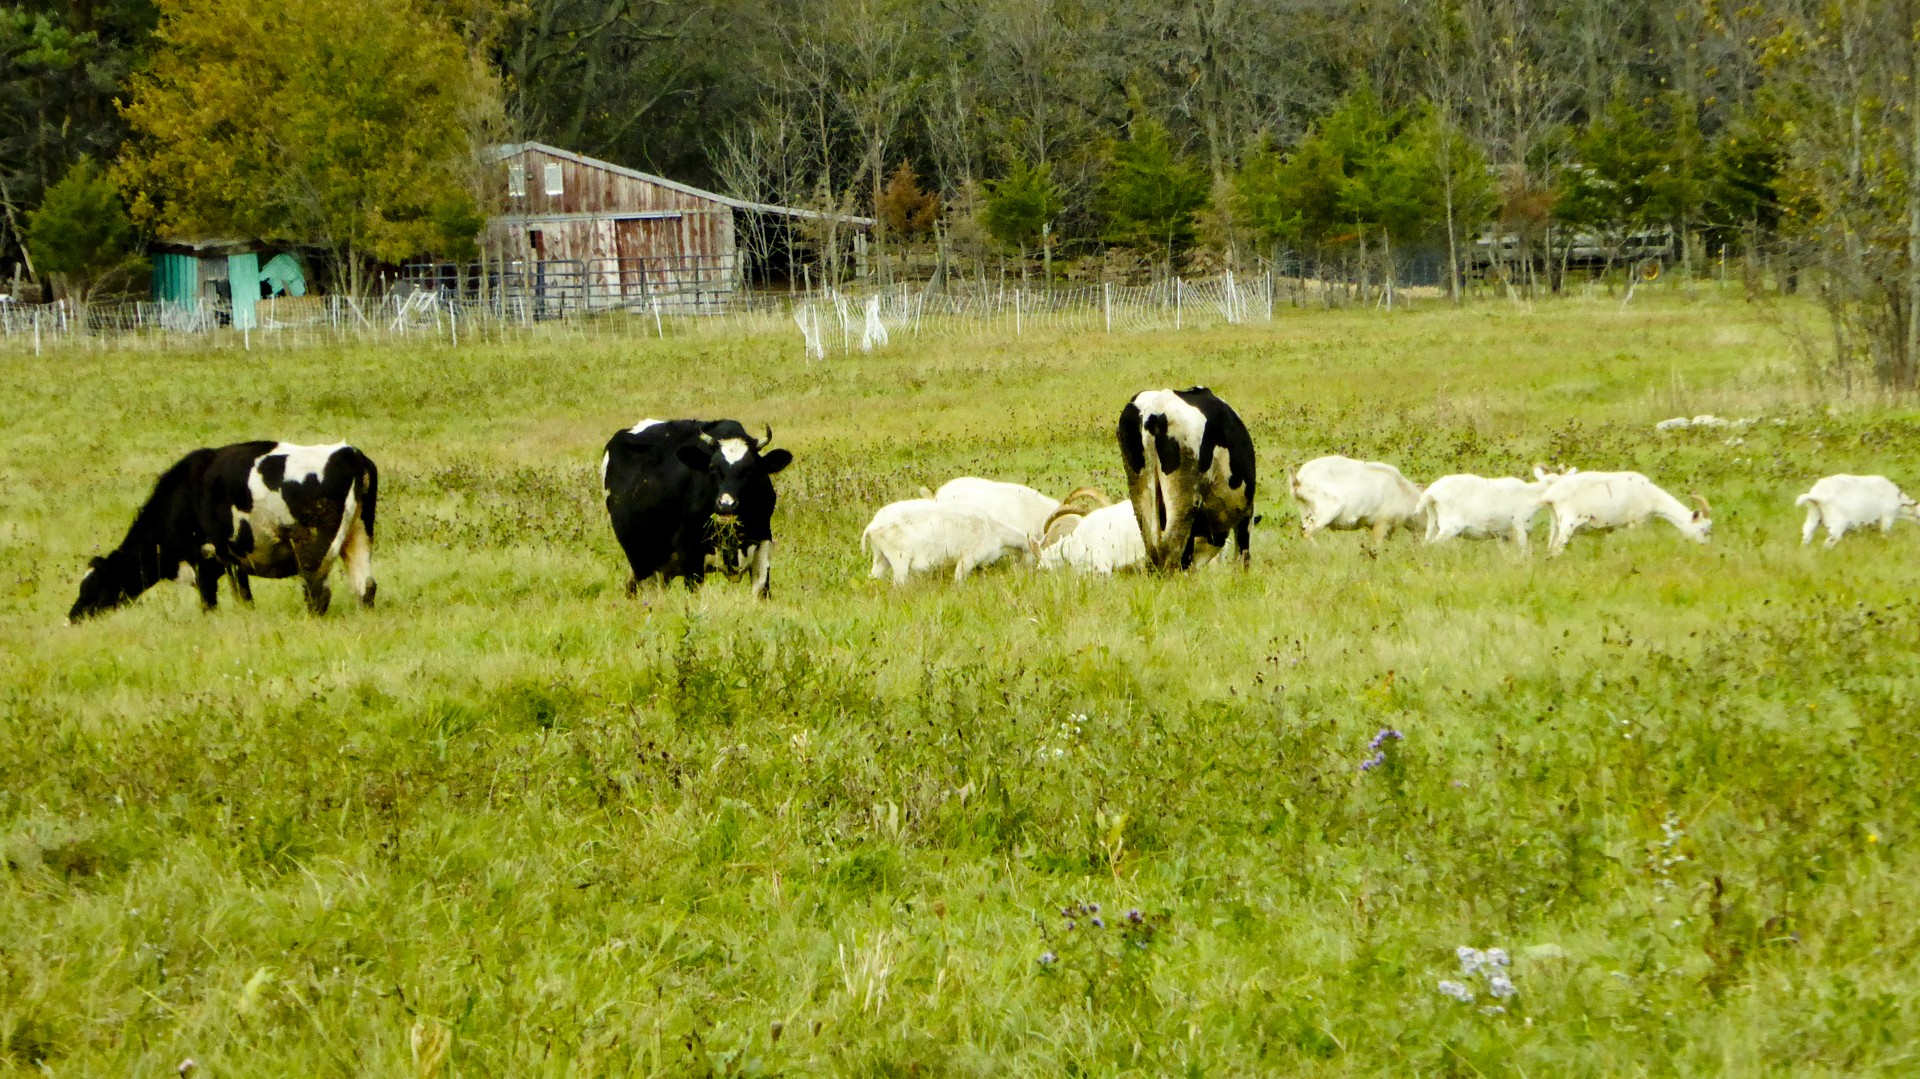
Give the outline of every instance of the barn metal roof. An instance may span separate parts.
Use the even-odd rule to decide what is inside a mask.
[[[873,226],[874,218],[853,215],[824,213],[814,210],[754,202],[716,193],[662,177],[538,142],[528,141],[495,145],[487,149],[486,156],[492,161],[497,162],[527,151],[535,151],[572,161],[585,166],[605,170],[664,187],[739,210],[811,219],[832,218],[863,226]]]

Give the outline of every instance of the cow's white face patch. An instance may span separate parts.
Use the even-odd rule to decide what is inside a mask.
[[[728,464],[736,464],[742,460],[750,450],[747,443],[744,439],[730,438],[720,440],[719,445],[721,455]]]
[[[638,435],[650,427],[665,422],[659,419],[647,418],[640,421],[628,429],[628,433]]]

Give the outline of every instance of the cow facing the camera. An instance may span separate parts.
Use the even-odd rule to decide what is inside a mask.
[[[379,475],[373,462],[353,446],[342,444],[306,446],[268,440],[194,450],[163,473],[117,549],[91,561],[68,619],[77,621],[129,603],[162,580],[175,579],[195,585],[206,610],[216,607],[218,580],[226,575],[237,599],[251,604],[250,577],[303,579],[309,611],[323,615],[331,604],[327,578],[336,560],[344,564],[351,590],[370,607],[377,588],[370,568]]]
[[[1123,408],[1117,432],[1131,499],[1150,566],[1158,570],[1184,569],[1212,560],[1233,537],[1242,565],[1250,563],[1249,540],[1255,493],[1255,450],[1245,425],[1231,408],[1204,386],[1183,390],[1153,390],[1140,393]]]
[[[682,577],[691,590],[703,582],[711,562],[732,581],[751,571],[753,594],[764,598],[770,594],[772,536],[769,522],[778,499],[770,478],[792,462],[791,452],[767,448],[773,432],[755,440],[736,420],[647,420],[615,434],[607,444],[601,467],[604,493],[614,532],[629,561],[633,576],[627,588],[632,594],[641,582],[657,577],[663,584]]]

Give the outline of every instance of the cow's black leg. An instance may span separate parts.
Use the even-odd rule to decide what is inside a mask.
[[[1237,552],[1237,559],[1243,567],[1250,566],[1250,549],[1249,545],[1251,518],[1243,518],[1233,527],[1233,537]]]
[[[305,588],[308,610],[315,615],[324,615],[330,607],[330,591],[327,580],[329,566],[327,560],[328,546],[331,537],[323,537],[313,529],[302,529],[291,539],[299,575]]]
[[[236,600],[248,605],[253,605],[253,596],[251,592],[249,575],[237,567],[229,567],[226,572],[231,584]]]
[[[195,573],[196,586],[205,610],[210,611],[216,608],[218,584],[224,570],[217,560],[207,559],[202,561],[196,566]]]

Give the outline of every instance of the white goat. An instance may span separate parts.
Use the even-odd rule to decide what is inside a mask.
[[[1803,545],[1811,542],[1818,528],[1824,524],[1828,533],[1824,546],[1833,547],[1850,531],[1876,523],[1884,533],[1890,531],[1898,519],[1920,521],[1920,507],[1887,477],[1837,474],[1818,480],[1809,491],[1796,499],[1795,506],[1805,506],[1808,512],[1802,534]]]
[[[974,506],[996,520],[1023,533],[1037,542],[1044,536],[1049,516],[1061,506],[1060,502],[1024,485],[972,477],[961,477],[945,483],[930,496],[933,500]]]
[[[1637,526],[1653,518],[1667,521],[1688,538],[1703,545],[1711,540],[1711,508],[1703,497],[1694,495],[1700,510],[1693,511],[1638,472],[1578,472],[1551,482],[1542,499],[1553,515],[1549,555],[1560,555],[1578,531],[1606,531]]]
[[[1390,464],[1364,462],[1337,455],[1318,458],[1302,465],[1293,476],[1292,491],[1298,505],[1304,539],[1311,541],[1318,531],[1371,529],[1376,544],[1383,542],[1397,528],[1413,529],[1419,518],[1420,489]]]
[[[872,549],[871,577],[880,578],[890,574],[896,585],[904,585],[912,573],[954,567],[954,581],[959,584],[976,568],[997,562],[1011,554],[1028,563],[1036,556],[1034,541],[1022,532],[999,521],[974,505],[918,499],[892,503],[879,510],[861,536],[862,549]]]
[[[1089,572],[1107,573],[1144,564],[1147,552],[1131,502],[1100,507],[1085,514],[1074,529],[1043,550],[1039,557],[1039,568],[1050,570],[1067,567]]]
[[[1487,478],[1469,474],[1446,475],[1427,486],[1417,505],[1426,522],[1425,542],[1431,544],[1459,537],[1475,539],[1511,539],[1522,555],[1529,551],[1529,529],[1542,504],[1542,497],[1550,484],[1563,476],[1575,473],[1577,468],[1564,473],[1550,473],[1542,466],[1535,466],[1533,482],[1511,477]]]

